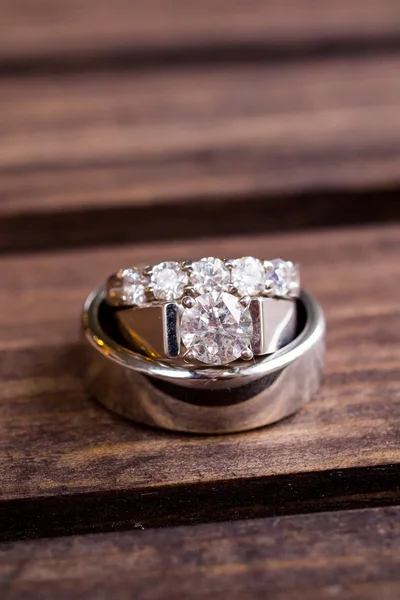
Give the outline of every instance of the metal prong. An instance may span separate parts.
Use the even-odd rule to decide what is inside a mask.
[[[144,276],[151,276],[153,271],[153,265],[148,265],[144,267],[143,266],[142,272]]]
[[[249,296],[244,296],[239,299],[239,304],[243,307],[247,308],[250,304],[251,300],[251,297]]]
[[[235,261],[235,259],[224,259],[224,261],[223,261],[225,265],[228,269],[232,269],[234,265]]]
[[[227,287],[227,289],[228,293],[233,294],[237,294],[238,292],[238,290],[233,284],[229,284]]]
[[[186,308],[191,308],[194,306],[195,302],[194,298],[190,296],[184,296],[182,299],[182,305]]]
[[[263,296],[269,297],[273,296],[274,282],[271,280],[266,280],[265,285],[265,287],[262,293]]]
[[[241,359],[247,361],[252,360],[254,356],[252,349],[249,347],[245,349],[244,349],[241,354]]]
[[[196,354],[193,350],[189,349],[184,353],[183,358],[184,362],[189,363],[196,359]]]
[[[152,302],[156,300],[156,299],[153,292],[151,288],[147,287],[145,290],[145,294],[147,302]]]
[[[189,285],[188,285],[184,287],[184,294],[188,296],[192,296],[193,297],[197,295],[197,294],[193,286]]]
[[[193,261],[189,260],[188,260],[181,262],[181,267],[183,271],[190,273],[190,272],[192,268]]]

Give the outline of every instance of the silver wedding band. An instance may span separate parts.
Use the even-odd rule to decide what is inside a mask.
[[[250,360],[238,360],[225,364],[209,366],[197,361],[187,363],[167,356],[164,336],[161,344],[142,330],[144,311],[156,311],[149,319],[154,324],[159,323],[159,331],[163,331],[162,312],[169,301],[144,303],[145,307],[114,308],[109,303],[109,287],[103,286],[91,294],[85,303],[82,320],[86,353],[85,379],[89,392],[110,409],[137,422],[172,430],[207,434],[245,431],[275,422],[295,412],[316,393],[322,378],[324,351],[325,323],[322,310],[314,298],[303,290],[298,299],[278,299],[260,295],[252,298],[268,316],[272,303],[287,303],[295,316],[274,340],[281,340],[269,347],[269,351]],[[276,317],[277,328],[283,322]]]

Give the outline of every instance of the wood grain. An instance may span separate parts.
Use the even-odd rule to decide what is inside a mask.
[[[3,258],[0,262],[1,291],[0,332],[0,372],[4,383],[0,392],[0,461],[2,477],[1,528],[3,538],[130,527],[138,520],[147,526],[308,511],[337,507],[391,504],[399,501],[400,335],[398,301],[400,230],[397,226],[370,229],[249,238],[238,238],[55,254],[46,256]],[[248,255],[296,257],[303,265],[306,285],[318,295],[328,316],[328,357],[325,385],[319,396],[297,415],[273,427],[241,435],[200,437],[176,435],[135,426],[106,412],[87,398],[80,382],[81,358],[78,341],[78,313],[86,293],[108,273],[130,262],[150,262],[161,258],[211,255]]]
[[[77,246],[218,234],[389,220],[400,217],[398,194],[400,163],[400,109],[399,58],[393,56],[384,60],[335,59],[297,64],[186,68],[157,71],[3,79],[0,88],[1,125],[0,166],[0,251]]]
[[[272,600],[297,599],[325,600],[339,597],[344,600],[396,600],[400,593],[400,508],[374,509],[205,525],[164,530],[139,530],[131,532],[93,535],[3,544],[0,548],[0,592],[4,600],[35,600],[39,591],[41,600],[90,599],[109,598],[127,599],[206,598],[260,599],[267,597]]]
[[[336,2],[304,0],[300,3],[293,0],[276,0],[266,3],[259,0],[240,1],[206,0],[200,3],[186,0],[140,0],[133,3],[128,0],[82,0],[72,0],[67,3],[48,0],[3,0],[0,15],[0,60],[30,59],[31,67],[41,57],[51,60],[60,56],[79,56],[81,61],[85,54],[104,55],[121,52],[133,54],[145,51],[162,54],[175,49],[185,49],[187,53],[192,48],[211,49],[267,45],[271,47],[286,44],[342,45],[347,42],[388,40],[398,37],[400,28],[400,10],[396,0],[354,0],[350,3],[340,0]]]
[[[397,0],[263,1],[187,0],[73,0],[64,3],[47,0],[3,0],[0,9],[0,471],[0,598],[12,600],[164,598],[189,597],[300,599],[396,600],[400,592],[400,508],[388,508],[400,502],[400,313],[398,309],[400,226],[391,226],[265,236],[268,231],[400,220],[399,185],[400,161],[400,8]],[[124,264],[207,255],[293,256],[303,264],[304,282],[320,298],[328,316],[328,350],[325,383],[319,394],[303,411],[275,426],[241,435],[203,437],[168,433],[134,425],[106,411],[86,395],[81,382],[82,358],[77,317],[85,295],[110,272]],[[108,531],[114,533],[67,537],[71,534]],[[9,542],[60,535],[60,539]],[[32,249],[47,250],[43,255],[23,254]],[[171,529],[173,525],[204,524]],[[170,530],[141,530],[169,526]]]

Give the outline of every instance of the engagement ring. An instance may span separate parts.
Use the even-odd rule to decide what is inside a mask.
[[[280,259],[265,261],[252,257],[233,259],[224,259],[209,257],[197,261],[165,262],[143,268],[137,267],[122,269],[108,278],[106,301],[111,307],[125,309],[117,312],[117,318],[127,344],[147,355],[155,358],[176,359],[180,358],[189,363],[199,362],[209,365],[225,365],[239,359],[249,361],[255,356],[270,354],[288,343],[294,336],[296,325],[296,310],[293,300],[298,297],[300,288],[299,269],[294,263]]]
[[[204,258],[194,261],[169,261],[145,267],[135,266],[122,269],[109,277],[106,283],[91,293],[85,303],[82,320],[86,357],[85,380],[88,391],[110,409],[137,422],[178,431],[202,433],[224,433],[248,430],[275,422],[295,412],[315,394],[321,382],[324,358],[325,321],[321,308],[312,296],[300,288],[299,269],[294,263],[280,259],[262,260],[252,257],[234,259]]]

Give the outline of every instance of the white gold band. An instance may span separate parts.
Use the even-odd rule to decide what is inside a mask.
[[[325,325],[323,313],[317,302],[304,290],[296,303],[299,317],[299,330],[295,339],[275,354],[257,359],[239,366],[234,365],[206,368],[193,365],[173,366],[166,362],[152,359],[127,349],[114,338],[114,333],[109,327],[113,311],[104,303],[105,291],[101,288],[90,295],[85,304],[82,321],[86,352],[86,384],[90,393],[110,409],[124,416],[139,422],[172,430],[205,433],[223,433],[247,430],[269,424],[295,412],[315,394],[321,381],[324,358],[324,343]]]

